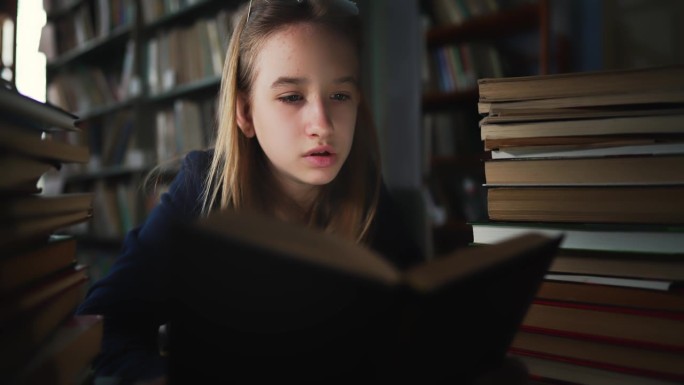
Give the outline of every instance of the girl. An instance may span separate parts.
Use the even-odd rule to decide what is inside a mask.
[[[306,224],[370,246],[403,269],[421,260],[418,249],[408,240],[381,181],[378,150],[374,130],[360,90],[360,21],[357,7],[348,0],[253,0],[240,9],[224,67],[220,95],[216,144],[213,150],[192,152],[187,155],[178,174],[144,224],[128,234],[121,254],[107,276],[95,284],[78,310],[82,314],[102,314],[105,320],[102,350],[94,365],[97,377],[115,377],[123,383],[162,377],[166,372],[164,358],[160,356],[157,341],[159,327],[166,322],[169,313],[168,280],[164,271],[169,224],[174,220],[190,221],[219,209],[256,209],[283,220]]]

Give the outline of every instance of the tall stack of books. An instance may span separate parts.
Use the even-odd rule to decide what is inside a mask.
[[[22,95],[7,84],[0,87],[0,342],[0,384],[72,384],[88,376],[91,359],[99,351],[102,328],[100,317],[78,317],[73,315],[75,308],[83,298],[88,280],[85,266],[78,265],[76,259],[76,238],[62,231],[69,226],[87,221],[92,212],[92,193],[45,193],[39,187],[42,176],[66,163],[86,163],[89,157],[89,149],[60,140],[67,131],[78,133],[75,117],[61,110]]]
[[[474,243],[489,244],[528,231],[564,235],[564,241],[509,351],[525,361],[533,377],[540,383],[563,381],[579,384],[669,384],[684,383],[684,292],[680,289],[684,278],[684,66],[661,67],[479,80],[479,112],[484,116],[480,123],[481,138],[492,157],[484,163],[489,221],[472,224]]]

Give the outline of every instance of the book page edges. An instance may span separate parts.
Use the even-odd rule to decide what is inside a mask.
[[[395,285],[401,283],[401,272],[383,257],[366,247],[340,237],[301,225],[283,222],[254,213],[244,215],[232,212],[224,212],[218,215],[211,216],[198,224],[200,231],[205,231],[232,239],[279,254],[286,258],[290,258],[325,266],[337,269],[389,285]]]
[[[432,260],[425,264],[409,270],[406,274],[406,280],[409,285],[420,292],[430,292],[448,284],[496,267],[500,265],[515,260],[529,253],[537,253],[552,243],[561,241],[558,237],[552,237],[533,232],[529,232],[499,243],[480,247],[471,247],[457,250],[448,255]]]

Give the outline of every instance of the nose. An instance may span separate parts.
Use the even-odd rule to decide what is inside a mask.
[[[316,136],[322,138],[326,137],[332,134],[333,130],[333,126],[330,107],[325,98],[317,98],[311,101],[307,109],[306,134],[309,136]]]

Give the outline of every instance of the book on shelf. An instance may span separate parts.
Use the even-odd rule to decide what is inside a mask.
[[[681,253],[684,248],[684,227],[678,226],[650,225],[640,225],[581,223],[520,222],[484,221],[471,223],[474,243],[488,244],[497,242],[532,231],[552,236],[557,235],[563,235],[561,249],[583,249],[613,251],[674,254]]]
[[[169,323],[171,377],[182,378],[189,373],[196,373],[196,366],[207,367],[205,360],[221,364],[221,373],[205,373],[223,376],[273,364],[281,377],[322,376],[332,370],[377,370],[382,375],[436,379],[453,378],[470,378],[501,362],[512,338],[556,252],[560,238],[529,234],[498,244],[480,248],[466,248],[402,271],[368,248],[324,232],[246,212],[222,212],[194,223],[176,224],[170,268],[174,283],[171,295],[177,305]],[[184,262],[189,252],[198,257],[191,267]],[[226,361],[232,363],[229,371],[224,370]],[[230,258],[226,258],[225,250],[230,250]]]
[[[485,160],[484,164],[486,181],[487,185],[524,185],[539,186],[544,185],[571,186],[594,185],[667,185],[684,184],[684,154],[655,156],[648,155],[618,156],[565,158],[561,157],[496,160]]]
[[[608,186],[574,186],[564,187],[542,186],[499,187],[491,186],[487,189],[488,216],[490,220],[503,221],[563,222],[658,224],[682,225],[684,220],[684,208],[681,198],[684,193],[684,186]]]
[[[684,297],[681,293],[676,291],[644,290],[640,288],[615,286],[609,285],[545,280],[541,285],[535,298],[543,300],[570,302],[639,309],[684,313]]]
[[[15,374],[9,377],[6,383],[10,385],[29,384],[49,384],[64,385],[71,384],[82,376],[83,371],[88,369],[92,361],[100,351],[103,332],[102,316],[88,315],[86,316],[73,316],[63,323],[57,329],[22,368]]]
[[[73,236],[53,234],[44,244],[33,244],[22,249],[19,249],[0,258],[0,297],[11,291],[36,281],[38,279],[68,267],[76,262],[76,240]]]
[[[614,385],[638,384],[639,385],[675,385],[681,383],[678,381],[673,381],[651,378],[637,375],[628,371],[621,372],[610,370],[602,369],[592,366],[586,366],[573,364],[570,360],[553,356],[554,357],[544,357],[517,354],[513,353],[512,356],[518,358],[526,365],[533,381],[542,381],[543,384],[558,385],[574,385],[591,384]]]
[[[681,91],[684,87],[684,65],[669,66],[581,72],[531,76],[479,79],[478,84],[480,101],[511,101],[560,98],[567,97],[584,97],[594,95],[629,93],[637,90],[641,92]]]
[[[525,332],[523,331],[517,334],[512,344],[511,352],[518,355],[522,355],[571,363],[577,366],[583,366],[631,374],[636,376],[679,383],[684,380],[684,373],[681,362],[684,355],[680,353],[618,346],[587,340],[582,340],[553,335]],[[625,383],[642,384],[641,380],[635,380]]]

